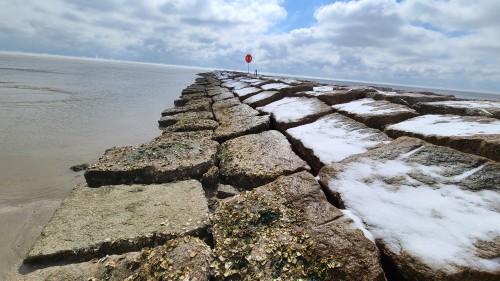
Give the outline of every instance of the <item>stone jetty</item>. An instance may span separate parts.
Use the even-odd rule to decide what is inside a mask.
[[[174,107],[162,111],[158,123],[162,131],[161,135],[141,145],[109,148],[97,162],[88,166],[84,175],[88,186],[75,189],[56,212],[26,257],[22,266],[10,275],[10,280],[406,280],[500,280],[500,101],[461,100],[452,96],[421,92],[321,84],[317,82],[223,71],[200,74],[194,83],[183,90]]]

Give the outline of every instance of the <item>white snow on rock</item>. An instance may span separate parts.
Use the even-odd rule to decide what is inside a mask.
[[[258,92],[262,91],[261,89],[253,87],[245,87],[247,88],[243,88],[235,90],[234,89],[234,93],[239,97],[244,97]]]
[[[313,98],[297,97],[287,97],[269,104],[263,107],[258,107],[257,110],[268,113],[272,114],[274,118],[277,122],[286,123],[297,121],[308,116],[313,115],[317,113],[325,107],[326,105],[317,99]]]
[[[317,86],[313,87],[313,91],[316,92],[326,92],[333,91],[333,86],[325,85],[323,86]]]
[[[468,267],[490,272],[500,271],[500,258],[486,259],[477,256],[475,243],[479,241],[490,241],[500,236],[500,192],[488,190],[474,191],[466,190],[460,186],[460,181],[481,170],[483,165],[467,171],[458,176],[448,177],[444,167],[436,165],[426,165],[404,160],[423,148],[421,147],[393,159],[371,159],[367,157],[359,158],[355,161],[346,164],[334,179],[330,179],[328,183],[330,189],[341,194],[346,207],[359,217],[363,218],[368,230],[378,239],[382,239],[391,251],[399,254],[403,249],[410,254],[417,257],[429,267],[435,270],[444,270],[450,273],[456,272],[460,266]],[[418,174],[433,178],[432,186],[416,179]]]
[[[311,149],[316,157],[318,157],[323,164],[329,164],[343,160],[349,156],[365,152],[370,149],[385,143],[389,143],[390,139],[386,136],[386,141],[377,140],[376,136],[383,135],[379,130],[369,128],[362,124],[352,120],[348,123],[349,118],[343,116],[339,114],[333,114],[321,118],[312,123],[289,129],[286,132],[295,139],[300,140],[305,147]]]
[[[393,104],[386,101],[377,101],[373,99],[369,98],[357,100],[347,103],[334,105],[331,107],[336,110],[340,110],[348,112],[352,114],[370,114],[379,115],[388,113],[399,112],[404,112],[410,110],[409,108],[403,107],[399,105]]]
[[[249,104],[263,100],[271,97],[279,93],[280,92],[274,91],[263,91],[244,100],[243,102]]]
[[[482,111],[488,115],[493,115],[490,111],[487,111],[492,109],[493,108],[497,110],[500,110],[500,101],[476,101],[470,100],[472,101],[447,101],[429,102],[425,104],[434,105],[440,105],[453,108],[472,108],[477,109]]]
[[[500,134],[500,120],[483,117],[477,117],[475,118],[450,115],[424,115],[404,121],[400,123],[388,126],[386,130],[391,130],[391,129],[421,134],[424,135],[449,136],[468,136],[479,135]]]
[[[281,83],[271,83],[263,85],[260,87],[264,90],[277,90],[290,87],[290,85]]]
[[[232,89],[238,89],[243,88],[248,86],[248,84],[247,83],[233,80],[228,80],[222,83],[223,88],[224,87]]]

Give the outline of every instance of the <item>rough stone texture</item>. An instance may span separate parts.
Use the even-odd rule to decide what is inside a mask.
[[[320,180],[331,197],[343,208],[349,209],[360,217],[375,238],[387,261],[400,277],[394,280],[500,280],[500,264],[492,259],[500,257],[500,234],[498,201],[500,190],[500,164],[496,162],[441,146],[435,146],[414,138],[402,137],[387,145],[324,167],[319,174]],[[489,241],[476,241],[477,237],[489,237]],[[485,264],[489,264],[489,269],[484,269]]]
[[[332,108],[319,100],[314,98],[293,97],[281,99],[280,104],[272,109],[271,114],[271,120],[275,127],[282,132],[286,131],[289,128],[313,122],[314,121],[322,116],[333,113]]]
[[[262,91],[262,89],[254,87],[246,87],[248,88],[237,89],[239,90],[234,90],[235,95],[239,97],[241,101],[256,94]]]
[[[262,132],[268,130],[270,127],[270,121],[269,116],[234,116],[234,118],[224,120],[221,124],[214,132],[214,139],[221,143],[227,140],[249,134],[254,134]]]
[[[245,103],[254,108],[264,106],[270,103],[280,99],[283,98],[283,97],[281,93],[277,91],[264,91],[255,95],[243,100],[243,103]]]
[[[413,108],[422,114],[447,114],[467,116],[478,116],[491,117],[495,118],[500,119],[500,101],[472,100],[464,100],[460,101],[449,101],[437,102],[417,103]]]
[[[375,92],[367,93],[366,97],[372,98],[376,100],[385,100],[410,107],[418,103],[423,102],[445,101],[454,100],[454,96],[450,95],[438,95],[433,93],[425,92],[415,92],[393,91],[377,91]]]
[[[139,183],[144,184],[171,182],[191,178],[199,179],[211,167],[215,164],[215,157],[218,147],[218,143],[212,140],[213,131],[199,131],[197,132],[180,132],[165,134],[148,143],[139,146],[117,147],[108,149],[102,157],[88,168],[84,175],[90,187],[97,187],[102,185],[125,184]]]
[[[161,114],[162,116],[173,115],[180,113],[188,112],[193,111],[211,111],[211,103],[208,101],[204,99],[197,99],[199,100],[194,100],[188,101],[184,106],[174,107],[176,108],[165,109]]]
[[[500,120],[493,118],[470,116],[438,115],[424,115],[394,125],[388,126],[385,131],[388,135],[394,138],[402,136],[407,136],[416,137],[438,145],[448,146],[467,153],[470,153],[489,158],[500,162]]]
[[[240,100],[238,98],[234,97],[234,98],[218,101],[214,102],[213,107],[213,111],[218,111],[224,108],[226,108],[241,104]]]
[[[218,156],[220,160],[219,170],[222,180],[240,189],[250,189],[271,182],[279,176],[291,174],[299,171],[308,170],[309,166],[293,152],[290,145],[283,134],[273,130],[257,134],[247,135],[230,140],[221,145]]]
[[[215,101],[221,101],[233,98],[235,98],[235,96],[232,92],[228,91],[229,92],[223,92],[220,94],[216,95],[212,95],[212,99]]]
[[[313,89],[313,85],[308,83],[304,84],[300,84],[294,85],[287,87],[279,89],[279,92],[285,97],[290,97],[294,95],[295,93],[305,91],[312,91]]]
[[[325,92],[319,91],[312,91],[300,92],[296,94],[296,96],[315,97],[329,105],[333,105],[343,103],[347,103],[356,100],[361,99],[366,97],[367,93],[374,92],[375,90],[371,88],[342,88],[338,87],[341,89],[333,89],[330,91]]]
[[[178,121],[174,124],[166,127],[159,127],[165,132],[186,132],[190,131],[211,130],[215,130],[220,125],[217,121],[210,119],[183,119]]]
[[[269,81],[271,83],[267,83],[260,86],[261,89],[266,90],[279,90],[285,88],[290,87],[290,85],[279,82],[275,82]]]
[[[217,86],[213,86],[215,87],[209,87],[207,90],[207,95],[211,97],[223,94],[228,94],[226,93],[232,94],[232,92],[228,89],[223,87]]]
[[[217,166],[212,166],[203,176],[201,180],[201,184],[202,183],[204,188],[214,188],[217,186],[218,182],[219,175],[219,171]]]
[[[237,189],[230,185],[219,184],[217,188],[216,197],[219,199],[224,199],[235,196],[239,194],[239,192]]]
[[[415,110],[399,104],[395,104],[387,101],[376,101],[370,98],[362,99],[343,104],[333,105],[333,109],[356,120],[365,124],[370,127],[378,129],[383,129],[386,125],[400,122],[419,115]]]
[[[194,100],[208,97],[208,95],[204,92],[195,92],[197,93],[183,94],[179,97],[184,100]]]
[[[380,264],[379,253],[375,245],[363,236],[362,231],[355,229],[352,220],[345,218],[341,211],[332,206],[326,199],[319,185],[312,175],[306,172],[302,172],[289,176],[284,176],[267,185],[225,200],[220,203],[213,218],[214,224],[215,253],[216,257],[214,264],[216,279],[221,280],[386,280]]]
[[[259,114],[260,113],[249,106],[245,104],[240,103],[233,106],[223,107],[214,107],[214,113],[216,120],[222,123],[226,121],[230,121],[236,117],[239,116],[245,117],[258,116]]]
[[[212,101],[213,100],[209,97],[201,97],[203,98],[191,99],[178,99],[174,101],[174,105],[177,107],[185,106],[186,105],[191,102],[201,102],[205,101],[211,103]]]
[[[28,274],[18,274],[9,278],[9,280],[46,281],[89,280],[114,280],[118,281],[125,280],[174,280],[195,280],[206,281],[210,280],[209,267],[213,260],[212,252],[209,246],[199,239],[191,236],[184,236],[186,237],[169,240],[165,245],[156,247],[152,249],[146,248],[139,252],[132,252],[121,255],[113,255],[87,262],[51,267],[34,271]]]
[[[376,129],[368,128],[363,124],[339,114],[332,114],[323,117],[312,123],[292,128],[287,130],[286,134],[292,145],[299,155],[308,162],[315,174],[325,165],[340,161],[352,155],[362,153],[380,146],[393,140],[385,134]]]
[[[185,112],[172,115],[162,116],[158,121],[159,125],[163,127],[166,127],[175,124],[179,121],[183,120],[196,119],[213,119],[213,113],[210,111],[199,111],[197,112]]]
[[[208,211],[207,202],[201,184],[195,180],[159,185],[108,186],[95,189],[89,188],[76,189],[63,203],[46,226],[25,260],[28,263],[54,261],[62,259],[66,261],[73,260],[86,260],[111,254],[118,254],[160,244],[171,238],[183,235],[203,232],[208,222]]]

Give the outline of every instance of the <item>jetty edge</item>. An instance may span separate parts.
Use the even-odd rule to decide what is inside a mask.
[[[149,142],[136,146],[109,148],[97,162],[90,165],[84,173],[88,187],[75,189],[55,213],[26,257],[23,266],[11,275],[9,280],[500,280],[500,101],[461,100],[450,95],[325,84],[302,80],[225,71],[200,73],[194,84],[183,90],[174,108],[164,109],[158,122],[163,133]]]

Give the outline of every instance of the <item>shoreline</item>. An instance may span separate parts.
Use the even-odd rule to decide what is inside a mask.
[[[397,165],[409,168],[394,170],[389,179],[386,171],[373,171],[378,190],[391,189],[400,190],[410,183],[425,191],[431,184],[436,189],[453,187],[451,193],[464,189],[472,192],[469,196],[482,195],[471,191],[483,190],[495,198],[500,195],[493,185],[500,180],[500,120],[500,102],[463,101],[454,97],[427,93],[321,84],[317,82],[232,72],[216,71],[204,74],[182,92],[174,107],[161,112],[162,135],[143,145],[111,148],[84,172],[89,187],[76,188],[56,212],[25,260],[28,265],[22,273],[11,273],[12,280],[44,280],[47,276],[67,278],[107,276],[117,280],[127,277],[141,278],[163,276],[167,278],[196,277],[200,280],[242,278],[265,279],[271,277],[291,278],[350,279],[391,280],[436,277],[441,281],[456,278],[494,278],[500,276],[500,265],[496,266],[490,253],[471,256],[472,264],[455,267],[445,263],[430,267],[428,253],[410,248],[407,239],[396,232],[385,238],[381,233],[393,226],[379,222],[356,201],[357,194],[343,187],[350,185],[365,185],[373,181],[351,174],[351,169],[367,162],[383,164],[398,160]],[[164,200],[172,197],[181,199],[186,205],[162,207]],[[98,200],[87,200],[98,195],[125,208],[121,211]],[[404,247],[405,255],[396,254],[390,241],[397,239]],[[167,259],[168,267],[157,267],[165,262],[164,253],[182,251]],[[487,247],[480,246],[477,251],[498,246],[494,240],[485,240]],[[491,228],[482,230],[499,234],[498,224],[492,223]],[[478,133],[463,134],[475,127],[482,127]],[[480,205],[477,212],[490,212],[489,207]],[[161,214],[141,222],[145,214]],[[160,190],[174,193],[162,199]],[[435,130],[431,132],[418,128],[422,124]],[[468,235],[461,229],[453,229],[457,235]],[[432,155],[442,155],[445,166]],[[281,257],[283,253],[295,255],[293,259]],[[344,177],[352,181],[339,186]],[[119,232],[120,228],[127,229],[126,237]],[[155,192],[150,193],[147,186],[155,186]],[[367,236],[375,237],[377,245],[370,241]],[[496,210],[487,216],[500,216]],[[395,207],[381,204],[379,209]],[[419,237],[433,242],[433,237]],[[66,234],[75,237],[66,241]]]

